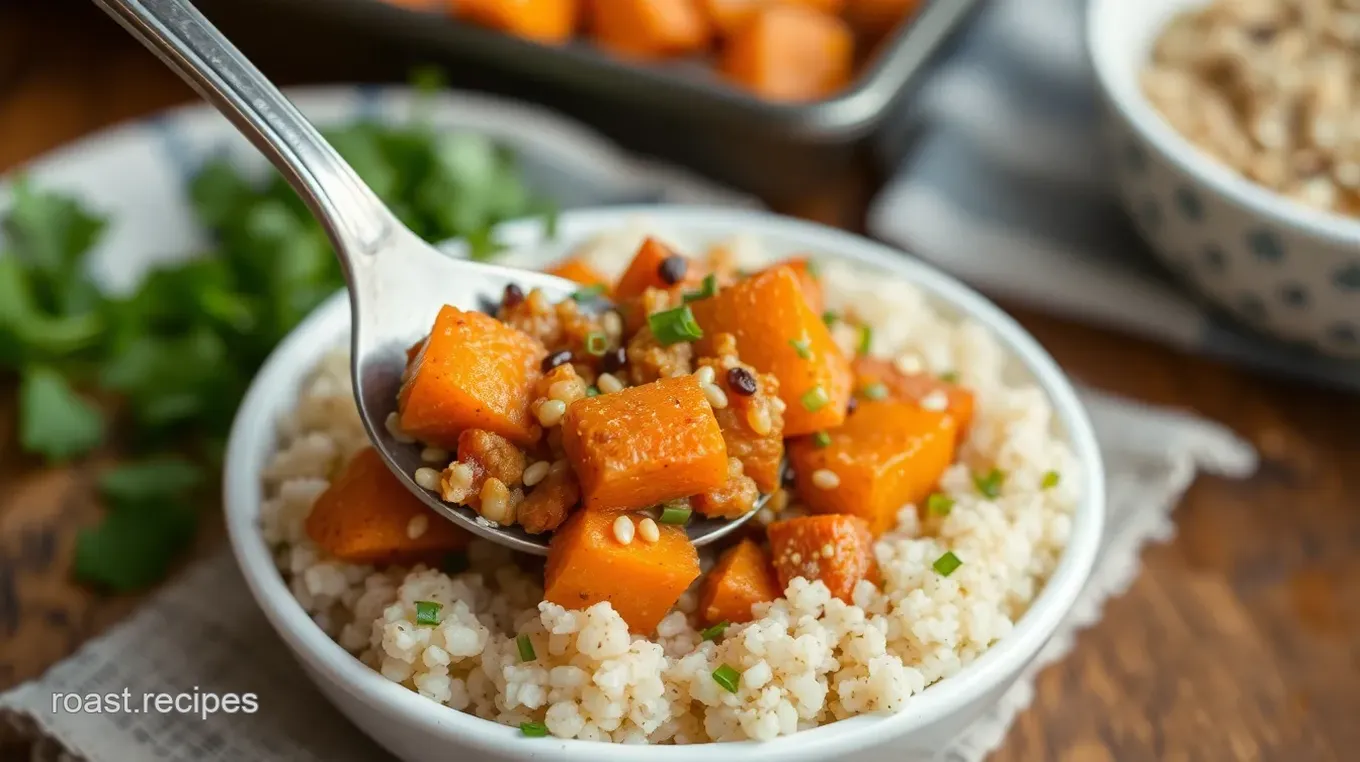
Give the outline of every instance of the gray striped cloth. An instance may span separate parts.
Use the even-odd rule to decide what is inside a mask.
[[[869,211],[869,233],[903,247],[995,297],[1017,305],[1159,341],[1182,350],[1320,384],[1360,391],[1360,362],[1331,359],[1261,337],[1208,307],[1164,270],[1138,238],[1118,206],[1098,142],[1098,94],[1083,42],[1084,0],[993,0],[911,105],[906,123],[918,140]]]

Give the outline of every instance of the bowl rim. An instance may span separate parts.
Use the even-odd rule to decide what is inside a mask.
[[[1360,246],[1360,219],[1316,209],[1256,183],[1204,152],[1176,130],[1147,99],[1135,82],[1125,82],[1113,69],[1120,55],[1133,55],[1121,48],[1100,45],[1113,16],[1111,9],[1117,6],[1136,8],[1143,13],[1153,12],[1164,5],[1153,3],[1129,3],[1125,0],[1089,0],[1084,28],[1087,53],[1104,97],[1133,129],[1184,174],[1194,178],[1257,216],[1279,220],[1295,229],[1342,246]],[[1189,7],[1199,7],[1209,4],[1204,0],[1168,0]]]
[[[794,238],[818,254],[880,269],[917,286],[934,301],[984,325],[1045,393],[1081,467],[1083,491],[1074,513],[1071,532],[1057,569],[1009,634],[956,674],[912,697],[906,710],[890,715],[862,715],[764,742],[724,742],[719,748],[747,759],[817,759],[869,745],[885,734],[900,737],[977,703],[1032,659],[1069,611],[1090,575],[1102,540],[1106,503],[1103,465],[1092,424],[1072,385],[1047,352],[1011,317],[975,291],[934,268],[891,247],[834,228],[755,210],[685,206],[623,206],[565,212],[559,217],[555,242],[547,242],[541,219],[518,220],[498,227],[497,238],[520,248],[580,243],[598,232],[625,228],[639,219],[666,231],[710,231],[712,235],[750,234],[757,238]],[[227,527],[233,551],[253,596],[282,639],[310,666],[313,680],[320,674],[360,702],[396,721],[474,748],[505,752],[507,744],[526,743],[525,753],[581,762],[637,758],[635,751],[624,745],[572,740],[523,738],[518,730],[437,703],[388,680],[357,660],[317,626],[292,596],[259,529],[264,454],[274,449],[277,422],[270,411],[282,394],[293,395],[312,364],[300,358],[318,357],[327,334],[340,339],[349,328],[346,294],[341,291],[315,310],[271,353],[252,382],[234,420],[227,447],[223,485]],[[700,760],[715,744],[653,747],[647,753],[659,760]]]

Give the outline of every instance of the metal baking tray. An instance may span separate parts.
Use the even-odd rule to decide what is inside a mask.
[[[912,90],[918,75],[943,49],[983,0],[930,0],[883,43],[848,89],[830,99],[808,104],[771,103],[727,85],[697,62],[643,64],[620,60],[583,41],[562,46],[541,45],[436,14],[413,11],[377,0],[255,0],[262,10],[287,5],[300,14],[362,31],[364,35],[400,44],[402,54],[447,65],[453,84],[489,89],[544,103],[596,128],[632,150],[678,161],[725,183],[775,201],[801,197],[846,165]]]

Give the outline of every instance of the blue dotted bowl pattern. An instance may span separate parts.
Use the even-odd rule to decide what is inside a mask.
[[[1307,229],[1284,219],[1268,219],[1251,211],[1174,166],[1123,122],[1119,115],[1108,110],[1105,115],[1111,162],[1125,207],[1140,234],[1164,263],[1211,301],[1256,330],[1290,342],[1302,342],[1328,355],[1360,358],[1360,239],[1340,243],[1314,235]]]

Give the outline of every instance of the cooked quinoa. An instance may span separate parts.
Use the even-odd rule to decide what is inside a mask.
[[[969,436],[940,483],[940,510],[904,504],[895,526],[874,545],[882,587],[861,581],[848,604],[832,597],[823,583],[794,578],[782,599],[755,607],[756,619],[703,640],[695,588],[684,594],[651,639],[633,635],[607,602],[574,612],[544,601],[541,572],[523,567],[504,549],[478,540],[468,549],[468,569],[452,574],[426,567],[374,569],[324,557],[303,528],[311,505],[350,456],[368,444],[353,402],[346,356],[340,351],[323,361],[303,388],[296,409],[279,426],[279,449],[267,470],[262,529],[298,602],[330,636],[379,673],[437,702],[510,726],[535,721],[557,737],[632,743],[694,743],[772,738],[858,714],[902,711],[925,687],[958,671],[1009,633],[1060,560],[1081,486],[1075,457],[1058,433],[1048,399],[1032,381],[1019,379],[999,343],[978,324],[952,322],[936,312],[915,287],[832,261],[820,268],[828,308],[873,327],[872,351],[909,372],[951,374],[976,394],[977,409]],[[581,253],[605,274],[621,271],[637,241],[631,230]],[[758,246],[743,238],[725,248],[745,266],[766,261]],[[863,335],[846,324],[833,333],[852,352]],[[437,604],[438,625],[417,621],[433,604]],[[534,658],[524,661],[526,636]]]

